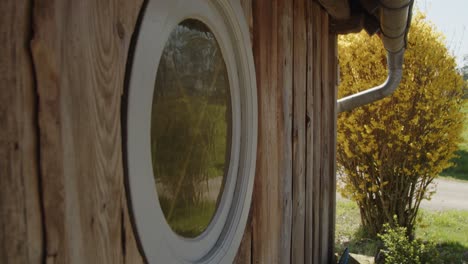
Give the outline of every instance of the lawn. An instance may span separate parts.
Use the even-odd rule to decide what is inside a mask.
[[[468,252],[468,211],[453,210],[449,211],[435,211],[421,210],[419,217],[416,232],[416,236],[424,240],[430,240],[434,242],[438,245],[441,257],[441,258],[445,260],[444,263],[460,263],[464,253]],[[468,262],[465,258],[465,263],[468,263]]]
[[[416,237],[425,241],[431,240],[436,243],[441,263],[468,263],[468,261],[464,255],[468,254],[468,211],[451,210],[445,211],[430,211],[421,209],[417,222],[416,231]],[[360,218],[358,208],[354,202],[343,200],[337,200],[335,240],[335,250],[339,255],[348,246],[351,253],[371,256],[375,255],[379,246],[379,241],[367,238],[360,228]]]
[[[461,144],[459,144],[459,150],[455,153],[459,156],[453,160],[455,166],[447,169],[441,173],[442,177],[454,178],[455,179],[468,181],[468,99],[465,99],[464,106],[463,104],[462,110],[465,114],[464,127],[463,126],[462,138],[463,140]]]
[[[201,234],[208,226],[212,218],[216,208],[216,203],[211,201],[206,201],[198,203],[188,203],[184,204],[182,200],[178,200],[179,203],[176,206],[170,219],[167,219],[169,211],[170,204],[173,200],[168,199],[164,197],[159,197],[159,201],[163,212],[172,230],[179,235],[190,238],[194,238]]]

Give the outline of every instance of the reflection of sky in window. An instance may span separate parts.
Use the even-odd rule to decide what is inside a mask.
[[[436,25],[437,29],[445,35],[446,39],[446,44],[450,51],[457,59],[457,64],[462,67],[463,63],[463,59],[464,55],[468,55],[468,0],[416,0],[416,6],[422,11],[426,13],[429,20]]]

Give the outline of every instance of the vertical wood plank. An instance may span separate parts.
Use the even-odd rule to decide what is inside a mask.
[[[313,60],[314,81],[313,88],[313,140],[312,144],[313,154],[313,174],[312,191],[313,195],[312,200],[313,222],[312,232],[313,240],[312,248],[313,247],[312,263],[321,263],[320,252],[320,236],[322,235],[321,224],[321,215],[324,213],[320,211],[321,192],[320,177],[322,168],[321,167],[321,158],[323,154],[321,149],[322,143],[322,135],[321,131],[322,123],[322,105],[321,82],[321,72],[322,68],[321,65],[322,47],[321,43],[322,33],[322,24],[320,7],[317,3],[313,3],[313,17],[314,21],[313,26],[313,53],[314,51]]]
[[[292,196],[291,190],[292,170],[292,149],[291,142],[292,120],[292,42],[292,1],[278,0],[271,1],[262,0],[254,2],[253,8],[254,26],[254,57],[256,66],[259,107],[259,133],[256,176],[254,191],[253,216],[252,220],[253,236],[253,263],[289,263],[291,251],[291,234]]]
[[[305,205],[305,263],[313,263],[314,229],[313,231],[314,221],[313,206],[314,190],[314,153],[313,149],[315,121],[314,110],[314,102],[313,98],[314,92],[314,77],[315,72],[314,59],[316,55],[314,43],[315,34],[313,32],[315,25],[313,1],[306,1],[307,21],[307,73],[306,80],[307,78],[306,99],[306,120],[307,124],[306,129],[306,165],[305,186],[306,190]]]
[[[252,263],[252,229],[251,225],[248,224],[244,233],[240,248],[233,263],[240,264],[248,264]]]
[[[338,77],[338,61],[337,38],[336,34],[329,33],[329,46],[328,50],[329,54],[329,84],[330,98],[329,96],[330,104],[329,112],[331,123],[329,129],[329,134],[331,135],[330,142],[330,156],[331,160],[329,162],[330,172],[328,176],[330,190],[328,194],[329,196],[329,226],[328,249],[327,253],[331,262],[334,257],[335,226],[336,220],[336,149],[337,127],[337,106],[336,99],[337,101]]]
[[[321,127],[322,132],[321,141],[321,153],[320,165],[321,169],[320,178],[320,212],[321,216],[320,237],[320,249],[321,263],[328,263],[332,260],[329,259],[328,252],[330,225],[329,213],[330,207],[330,193],[331,189],[329,177],[331,173],[329,164],[335,159],[329,155],[333,154],[330,151],[331,147],[331,141],[330,128],[334,119],[331,112],[331,100],[332,92],[330,91],[329,78],[329,68],[328,21],[328,14],[325,12],[321,12],[320,16],[322,21],[321,36],[321,85],[320,87],[322,95],[322,112],[321,117],[323,121]]]
[[[293,196],[292,183],[293,179],[292,162],[292,125],[294,113],[293,110],[293,47],[294,35],[293,31],[294,11],[293,1],[289,0],[280,0],[278,3],[278,13],[279,25],[278,46],[277,79],[278,77],[277,95],[281,102],[278,102],[277,115],[277,120],[280,120],[278,126],[281,137],[277,148],[280,165],[279,176],[279,195],[281,203],[280,214],[282,218],[280,242],[281,246],[280,259],[280,263],[291,263],[292,239],[292,210],[293,206],[292,202]]]
[[[276,112],[275,105],[275,83],[274,78],[275,74],[273,70],[276,64],[276,43],[275,39],[277,23],[274,8],[276,1],[268,1],[258,0],[253,2],[253,25],[254,39],[253,43],[254,55],[257,76],[259,128],[258,137],[257,158],[252,217],[252,261],[255,263],[278,263],[279,249],[279,227],[278,202],[277,169],[278,159],[272,143],[277,141],[276,128],[271,123],[277,119],[273,116]],[[268,164],[272,164],[271,168]]]
[[[313,193],[307,193],[306,204],[306,229],[310,226],[306,236],[306,263],[329,263],[333,261],[334,255],[333,251],[335,214],[335,165],[336,123],[336,73],[337,61],[333,59],[336,55],[336,37],[329,34],[329,14],[314,1],[308,9],[312,15],[307,26],[312,29],[309,36],[308,48],[312,50],[308,56],[311,66],[308,70],[307,77],[307,114],[312,120],[307,132],[307,151],[306,188]]]
[[[59,79],[57,58],[50,53],[59,48],[55,42],[44,43],[40,45],[33,39],[31,45],[35,67],[36,81],[39,99],[38,106],[39,113],[40,147],[40,172],[42,176],[41,188],[43,195],[43,215],[45,230],[45,241],[44,257],[46,261],[55,261],[60,252],[60,260],[64,262],[69,260],[65,256],[65,244],[60,240],[60,236],[65,236],[64,223],[64,205],[63,201],[64,191],[64,181],[62,176],[63,168],[63,160],[61,127],[60,108],[58,82]],[[55,18],[53,11],[55,2],[49,2],[34,3],[34,38],[38,38],[42,31],[56,32],[58,34],[58,26],[52,22]],[[41,31],[40,24],[44,20],[43,28]],[[47,89],[42,91],[41,86]],[[48,10],[51,14],[46,14]]]
[[[291,24],[285,15],[291,7],[278,0],[268,3],[254,0],[253,18],[254,48],[259,94],[260,136],[254,197],[252,227],[252,262],[259,263],[327,263],[332,261],[334,233],[335,148],[335,114],[336,87],[330,84],[336,82],[336,61],[331,57],[336,56],[333,49],[337,39],[329,35],[328,15],[316,1],[308,1],[294,0],[292,8],[292,33],[287,32]],[[292,54],[292,74],[289,73],[289,66]],[[291,197],[288,190],[292,192],[292,207],[288,207]],[[289,125],[290,119],[286,113],[292,114],[292,126]],[[288,78],[291,74],[293,82],[291,87]]]
[[[32,6],[30,1],[18,0],[1,0],[0,5],[0,119],[1,126],[0,136],[0,263],[38,263],[42,260],[43,246],[39,183],[37,145],[36,94],[34,88],[34,79],[31,58],[29,50],[29,43],[31,36],[31,12]]]
[[[135,251],[133,234],[128,233],[130,229],[124,197],[120,116],[120,105],[126,61],[130,39],[142,1],[62,1],[44,0],[35,2],[34,9],[34,38],[32,44],[32,50],[36,73],[39,105],[40,147],[44,215],[46,236],[45,261],[55,263],[106,263],[141,262],[141,257]],[[127,256],[136,256],[132,260]]]
[[[293,101],[294,102],[292,143],[293,149],[293,189],[292,234],[291,259],[292,263],[304,263],[305,231],[305,177],[306,119],[306,101],[307,41],[306,18],[306,1],[302,0],[294,0],[294,20],[293,43],[294,50],[293,63],[294,72]]]

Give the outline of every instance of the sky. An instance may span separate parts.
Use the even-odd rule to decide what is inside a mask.
[[[445,35],[446,39],[446,44],[450,52],[456,57],[458,66],[463,66],[463,56],[468,54],[468,0],[416,0],[415,2],[417,7],[427,15],[427,19],[434,23],[437,29]]]

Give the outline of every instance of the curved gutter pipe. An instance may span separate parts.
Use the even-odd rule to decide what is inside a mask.
[[[394,53],[387,52],[387,61],[388,73],[387,78],[384,83],[380,85],[358,93],[348,96],[338,100],[337,103],[338,113],[351,110],[360,106],[374,102],[392,94],[396,89],[400,83],[402,76],[402,66],[403,62],[404,48],[399,51],[400,52]]]
[[[380,21],[381,25],[382,39],[384,46],[387,51],[387,59],[388,73],[386,81],[378,86],[373,87],[367,90],[342,98],[337,101],[337,105],[338,113],[351,110],[357,107],[377,101],[393,93],[401,82],[402,74],[403,59],[406,43],[406,38],[411,19],[413,0],[380,0]]]

